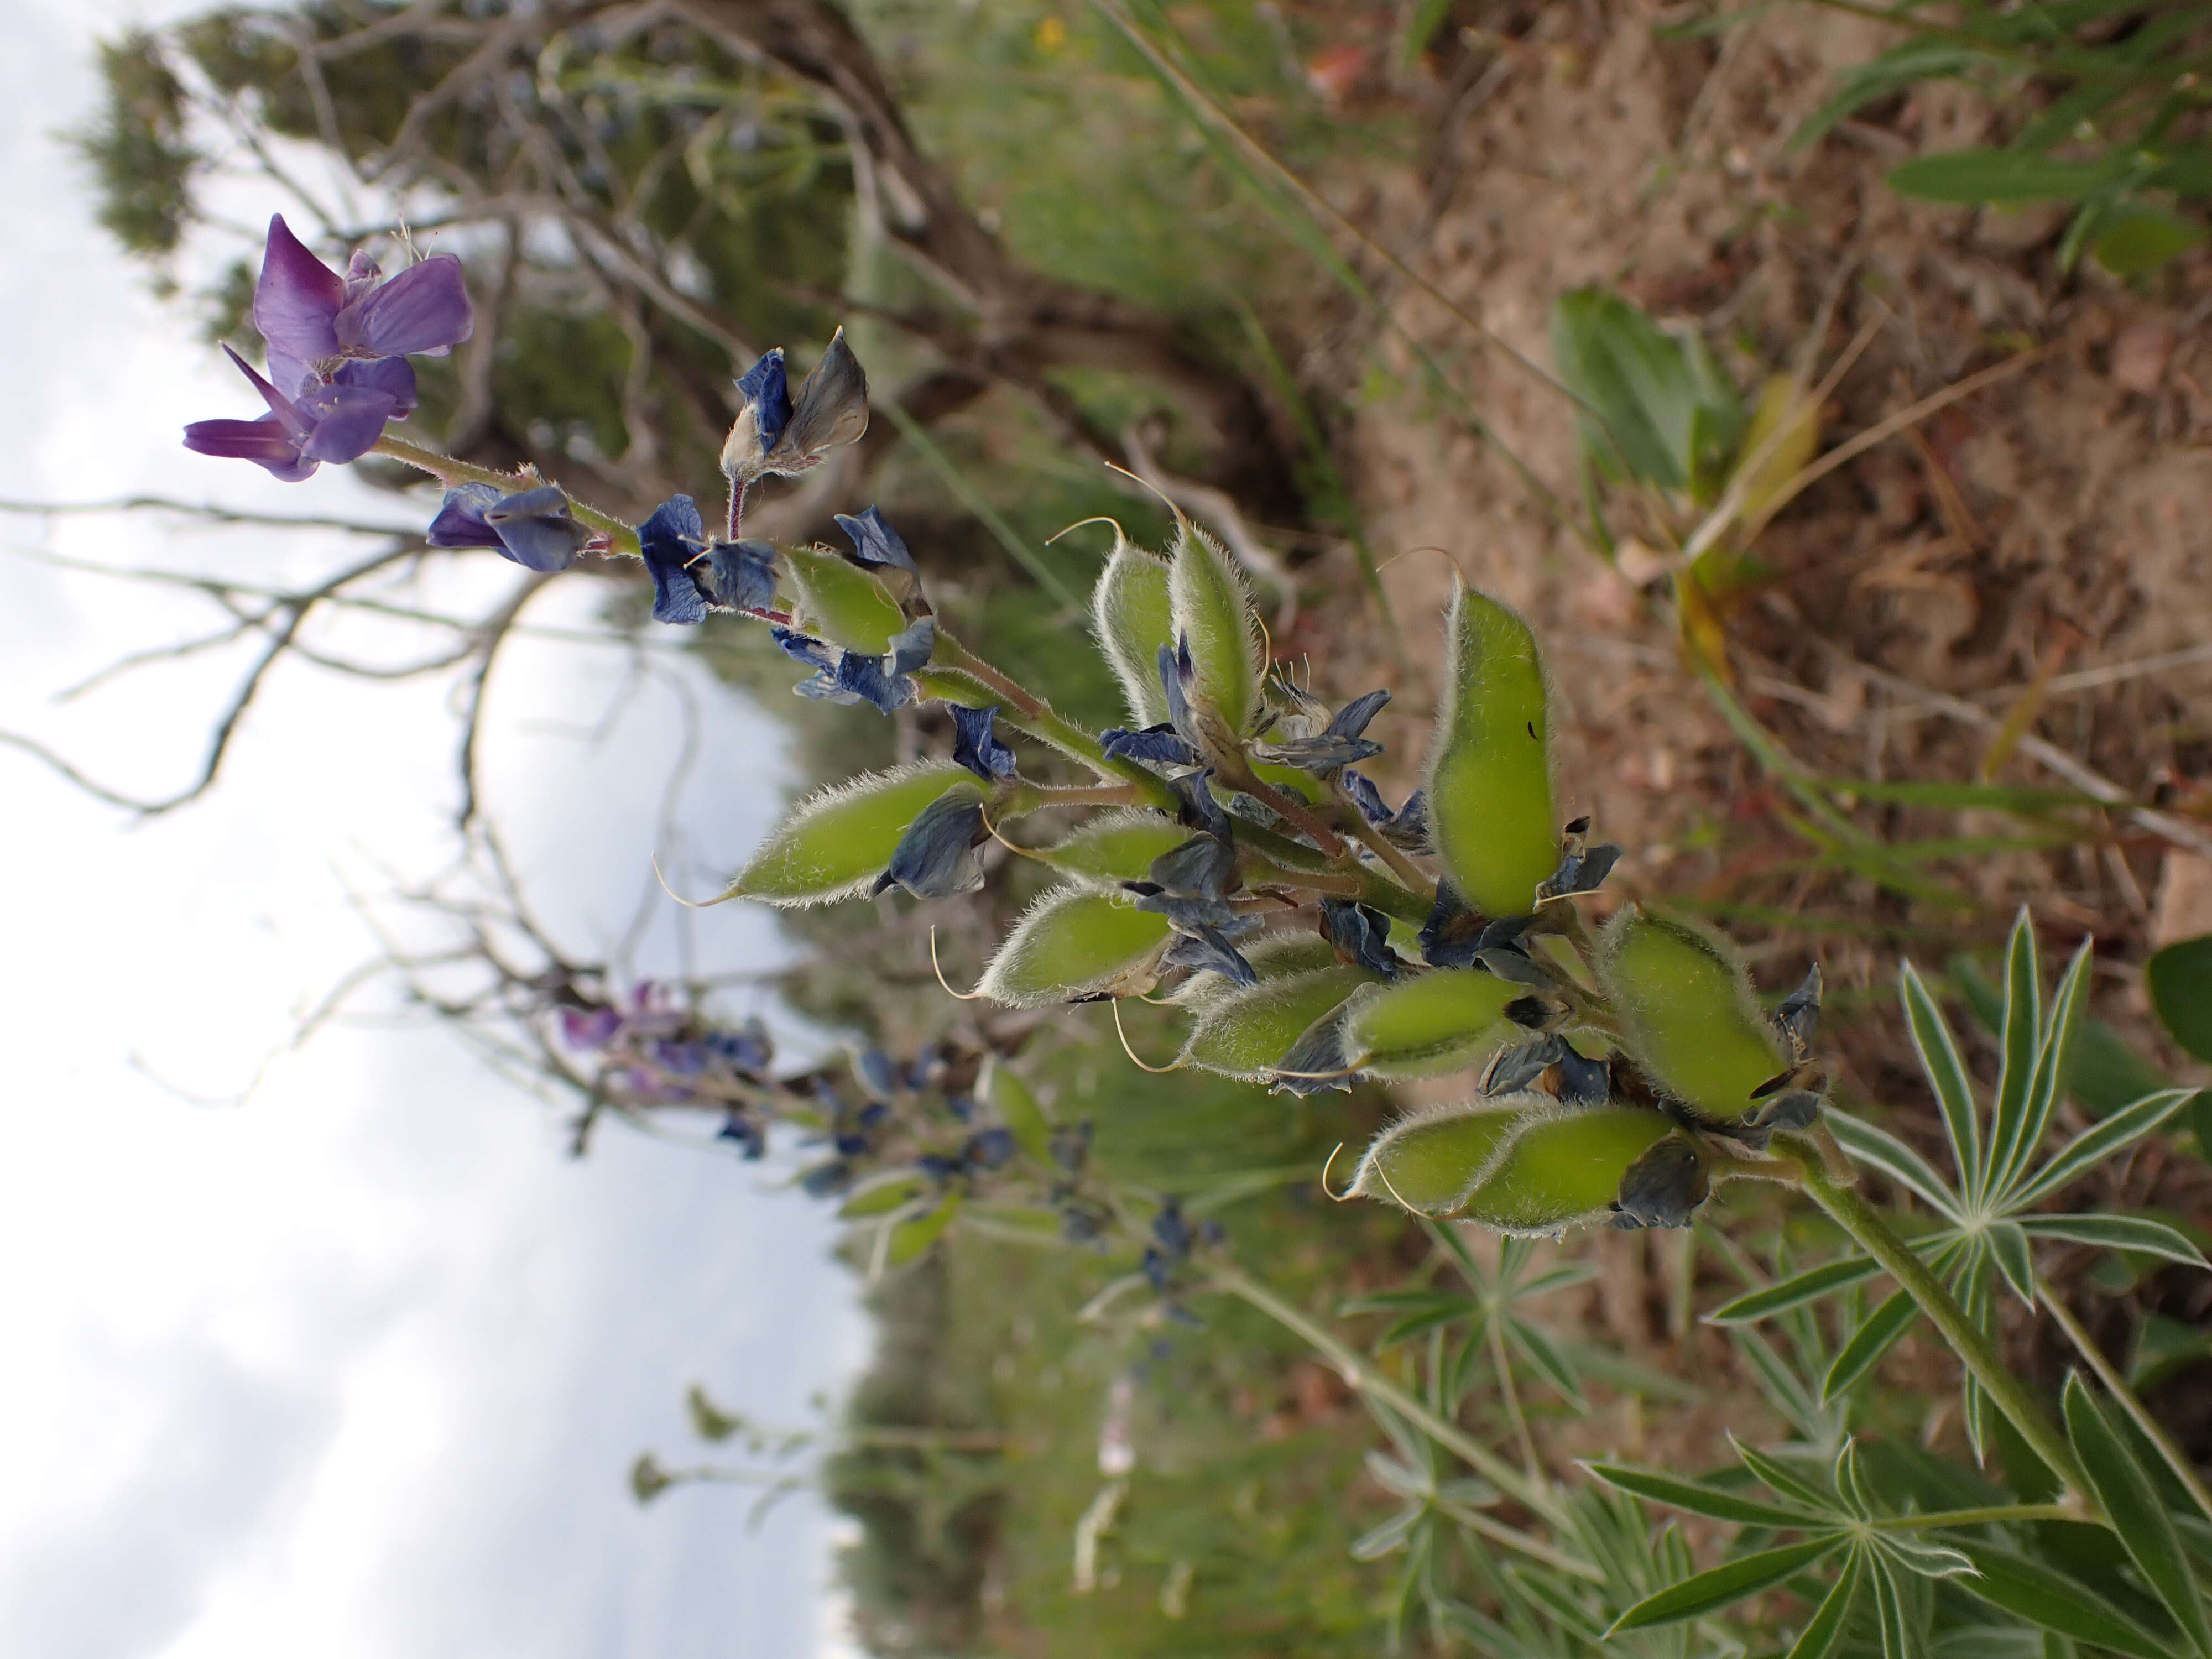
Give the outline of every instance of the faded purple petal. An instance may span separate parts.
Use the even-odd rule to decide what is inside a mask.
[[[315,471],[318,463],[302,457],[298,442],[286,434],[284,428],[273,416],[253,421],[220,419],[193,422],[185,428],[184,444],[190,450],[214,457],[253,460],[283,482],[300,482]]]
[[[402,419],[418,406],[416,373],[404,358],[394,356],[368,361],[351,361],[341,366],[332,379],[337,386],[358,387],[385,392],[394,398],[397,405],[393,419]]]
[[[417,354],[440,356],[471,336],[474,317],[460,260],[441,253],[418,262],[337,313],[334,328],[338,346],[350,355],[394,356]]]
[[[288,433],[304,445],[312,429],[312,421],[294,401],[279,392],[276,387],[245,362],[234,349],[225,344],[225,353],[262,396],[275,418]]]
[[[338,355],[339,343],[333,322],[345,301],[345,283],[297,240],[280,215],[272,217],[252,309],[255,325],[273,355],[306,364]]]
[[[568,500],[557,486],[546,485],[503,497],[483,511],[483,521],[495,532],[502,556],[524,567],[546,574],[568,569],[592,532],[575,520]]]
[[[485,521],[484,512],[501,500],[501,492],[495,486],[479,483],[465,483],[447,490],[425,537],[429,546],[438,548],[501,547],[500,535]]]
[[[623,1017],[617,1010],[605,1006],[587,1010],[563,1008],[560,1016],[564,1042],[572,1048],[589,1051],[605,1047],[622,1027]]]
[[[301,447],[303,454],[317,460],[339,463],[353,461],[373,448],[398,407],[389,392],[333,384],[311,394],[302,406],[313,417],[313,428]]]
[[[319,382],[319,378],[308,364],[271,348],[268,358],[268,374],[272,382],[286,397],[296,399]]]

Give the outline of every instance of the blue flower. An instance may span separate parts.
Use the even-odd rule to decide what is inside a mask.
[[[879,507],[872,505],[860,515],[836,514],[835,521],[855,545],[852,562],[868,568],[891,568],[915,574],[917,568],[905,542],[884,516]]]
[[[1609,842],[1585,849],[1585,834],[1591,820],[1585,817],[1575,819],[1566,826],[1559,863],[1553,872],[1535,890],[1539,902],[1566,895],[1596,891],[1622,854],[1621,847]]]
[[[661,504],[638,529],[642,557],[654,583],[655,597],[652,617],[658,622],[690,625],[704,621],[709,604],[690,567],[708,548],[704,525],[696,503],[690,495],[678,494]]]
[[[1166,916],[1177,932],[1194,935],[1205,929],[1215,932],[1226,940],[1258,926],[1257,918],[1242,915],[1223,899],[1170,892],[1151,881],[1124,881],[1121,889],[1137,896],[1135,908]]]
[[[489,547],[523,567],[549,574],[569,568],[580,551],[595,539],[593,532],[576,520],[567,497],[557,487],[547,485],[509,495],[488,483],[466,483],[447,490],[425,537],[428,545],[439,548]]]
[[[1325,897],[1321,903],[1324,931],[1340,959],[1394,981],[1402,970],[1403,964],[1389,945],[1389,918],[1376,908],[1343,898]]]
[[[1434,968],[1462,968],[1474,965],[1487,921],[1468,908],[1448,882],[1439,882],[1435,903],[1418,937],[1424,960]]]
[[[735,542],[718,541],[713,544],[708,560],[716,604],[741,611],[760,613],[772,610],[777,590],[776,550],[771,542],[748,539]]]
[[[1301,1034],[1269,1077],[1271,1092],[1285,1092],[1302,1098],[1322,1091],[1350,1091],[1354,1070],[1345,1052],[1343,1035],[1346,1010],[1342,1006],[1322,1017]]]
[[[794,476],[820,464],[830,448],[857,441],[868,428],[867,379],[839,329],[794,399],[788,392],[781,348],[770,350],[738,380],[741,407],[721,453],[721,471],[740,489],[763,476]]]
[[[1014,776],[1018,762],[1012,750],[995,736],[994,727],[998,708],[995,705],[979,709],[951,703],[947,706],[955,725],[954,759],[988,783]]]
[[[763,1076],[773,1061],[774,1045],[763,1023],[756,1016],[736,1031],[720,1030],[711,1033],[703,1040],[708,1049],[732,1069],[742,1073]]]
[[[981,884],[981,873],[972,850],[987,838],[981,793],[963,787],[950,790],[922,810],[903,832],[887,866],[872,890],[872,896],[899,885],[918,899],[939,898],[971,890]]]
[[[1174,647],[1164,642],[1158,649],[1156,665],[1169,711],[1170,726],[1196,757],[1205,750],[1189,705],[1188,694],[1196,675],[1188,635],[1182,635]]]

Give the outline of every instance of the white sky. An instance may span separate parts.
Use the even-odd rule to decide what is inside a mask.
[[[189,1104],[237,1092],[305,1005],[372,949],[343,893],[446,860],[454,726],[441,683],[365,687],[301,667],[279,672],[246,728],[213,797],[138,829],[16,754],[0,752],[0,1006],[14,1040],[0,1111],[0,1653],[34,1659],[349,1656],[791,1656],[837,1652],[824,1514],[805,1500],[749,1535],[741,1491],[686,1489],[639,1510],[624,1484],[638,1450],[691,1461],[680,1395],[692,1380],[749,1414],[799,1426],[860,1358],[865,1332],[820,1206],[772,1188],[775,1174],[612,1131],[574,1164],[549,1111],[492,1078],[445,1034],[332,1030],[279,1065],[243,1106]],[[142,489],[290,512],[406,515],[331,468],[295,487],[180,449],[185,421],[252,412],[251,394],[92,228],[81,181],[51,136],[88,106],[91,34],[159,7],[21,0],[0,10],[0,298],[9,376],[0,414],[0,496],[78,501]],[[487,795],[535,893],[581,952],[617,933],[648,879],[660,789],[677,754],[676,694],[649,683],[596,744],[580,735],[611,703],[625,669],[613,651],[530,641],[495,677],[485,739]],[[52,693],[123,651],[181,638],[215,620],[196,599],[0,558],[0,726],[42,735],[118,788],[159,794],[188,779],[242,658],[159,667],[61,708]],[[679,662],[707,722],[681,816],[702,866],[734,866],[778,806],[775,729]],[[325,538],[179,530],[151,520],[0,519],[0,543],[112,561],[296,576],[367,548]],[[764,918],[725,908],[693,923],[699,959],[720,968],[770,962],[778,946]],[[588,627],[592,589],[579,580],[548,595],[538,619]],[[646,951],[664,970],[674,961],[672,905]]]

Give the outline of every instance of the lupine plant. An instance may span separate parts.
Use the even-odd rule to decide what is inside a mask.
[[[1232,1262],[1222,1239],[1174,1204],[1084,1186],[1081,1130],[1057,1129],[1012,1072],[946,1049],[908,1064],[864,1054],[843,1075],[776,1080],[759,1033],[717,1030],[647,994],[565,1009],[565,1040],[602,1060],[603,1086],[640,1105],[710,1100],[750,1152],[780,1115],[828,1143],[805,1180],[876,1232],[879,1261],[908,1261],[991,1197],[996,1173],[1020,1159],[1046,1196],[1024,1206],[1072,1242],[1145,1249],[1097,1305],[1148,1285],[1169,1312],[1202,1290],[1235,1296],[1311,1340],[1361,1392],[1395,1443],[1372,1471],[1403,1505],[1360,1549],[1407,1556],[1399,1609],[1493,1654],[1790,1652],[2212,1654],[2201,1582],[2212,1559],[2212,1499],[2049,1288],[2035,1255],[2045,1242],[2113,1249],[2202,1266],[2190,1240],[2158,1221],[2045,1208],[2182,1107],[2188,1091],[2152,1092],[2051,1150],[2087,975],[2085,945],[2045,1007],[2032,924],[2021,918],[2008,956],[2001,1079],[1985,1110],[1929,990],[1908,967],[1902,997],[1950,1144],[1953,1175],[1835,1104],[1815,1041],[1824,987],[1817,964],[1768,1009],[1727,939],[1663,909],[1621,903],[1600,927],[1584,912],[1622,854],[1559,801],[1548,678],[1531,628],[1496,599],[1458,588],[1445,618],[1443,690],[1413,791],[1393,805],[1370,775],[1382,688],[1334,706],[1272,662],[1239,566],[1182,514],[1164,555],[1116,537],[1091,605],[1095,641],[1126,696],[1127,724],[1095,732],[1065,717],[944,625],[905,542],[876,507],[839,518],[848,546],[777,547],[742,536],[745,493],[763,477],[803,472],[866,426],[866,377],[840,336],[793,395],[776,351],[738,380],[719,535],[689,495],[665,501],[634,531],[535,477],[494,475],[382,434],[410,350],[441,349],[465,328],[465,298],[411,332],[385,314],[452,283],[426,262],[380,287],[362,260],[342,283],[276,226],[256,305],[276,379],[268,421],[189,441],[301,478],[313,460],[374,448],[447,484],[431,539],[557,571],[589,551],[642,559],[661,623],[694,625],[717,609],[760,621],[801,669],[800,696],[882,712],[934,702],[950,713],[951,753],[853,778],[805,801],[752,854],[721,896],[794,907],[894,892],[938,903],[980,887],[986,853],[1035,861],[1053,880],[993,952],[969,997],[1024,1011],[1139,998],[1176,1008],[1187,1027],[1177,1061],[1305,1097],[1373,1080],[1462,1078],[1457,1097],[1389,1122],[1352,1161],[1343,1194],[1402,1208],[1433,1232],[1468,1289],[1376,1300],[1409,1364],[1382,1368]],[[1597,1486],[1562,1489],[1514,1405],[1517,1458],[1462,1425],[1477,1381],[1578,1394],[1572,1370],[1529,1310],[1576,1273],[1534,1273],[1528,1243],[1583,1227],[1687,1228],[1724,1183],[1789,1188],[1823,1210],[1848,1244],[1838,1259],[1761,1285],[1717,1310],[1803,1437],[1706,1477],[1592,1462]],[[1924,1319],[1958,1360],[1972,1448],[2005,1452],[2006,1479],[1909,1456],[1852,1432],[1855,1393],[1890,1345]],[[2055,1415],[1997,1351],[1994,1310],[2005,1290],[2063,1325],[2112,1403],[2076,1376]],[[1738,1529],[1706,1570],[1656,1504]],[[1866,1196],[1863,1174],[1925,1205],[1934,1221],[1887,1214]],[[1840,1299],[1832,1341],[1814,1316],[1822,1298]],[[1484,1232],[1507,1241],[1487,1266],[1468,1243]],[[1860,1287],[1884,1275],[1896,1289],[1870,1308]],[[1746,1327],[1780,1320],[1786,1352]]]

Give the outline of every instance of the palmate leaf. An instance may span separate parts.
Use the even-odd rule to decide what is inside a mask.
[[[1903,1585],[1897,1570],[1886,1557],[1875,1553],[1869,1561],[1869,1571],[1875,1592],[1878,1626],[1883,1659],[1917,1659],[1916,1646],[1908,1620]]]
[[[1579,1411],[1588,1410],[1588,1403],[1572,1365],[1548,1334],[1527,1320],[1510,1314],[1504,1316],[1503,1328],[1511,1346],[1545,1381]]]
[[[2036,1174],[2009,1195],[2008,1206],[2018,1210],[2051,1195],[2159,1127],[2192,1099],[2195,1091],[2174,1088],[2145,1097],[2097,1123],[2054,1155]]]
[[[2011,1193],[2041,1142],[2055,1109],[2059,1087],[2067,1073],[2071,1042],[2084,1000],[2091,951],[2086,942],[2077,951],[2060,984],[2039,1044],[2026,1098],[2016,1105],[2002,1100],[1999,1106],[2010,1109],[1992,1118],[1989,1168],[1984,1190],[1993,1196]]]
[[[1869,1370],[1916,1320],[1919,1309],[1909,1291],[1899,1290],[1885,1300],[1858,1327],[1840,1349],[1822,1382],[1821,1401],[1824,1404],[1838,1397]]]
[[[1922,1156],[1887,1133],[1843,1113],[1830,1111],[1823,1118],[1839,1143],[1859,1162],[1870,1164],[1913,1193],[1954,1223],[1962,1219],[1960,1200]]]
[[[1837,1496],[1769,1453],[1743,1444],[1730,1435],[1730,1444],[1739,1459],[1759,1481],[1778,1495],[1790,1499],[1809,1510],[1833,1517],[1844,1513]]]
[[[1655,1472],[1607,1462],[1583,1462],[1583,1467],[1599,1480],[1654,1502],[1706,1516],[1744,1525],[1800,1529],[1822,1528],[1826,1518],[1818,1511],[1781,1508],[1698,1483]]]
[[[2001,1218],[1990,1224],[1984,1235],[1991,1257],[2006,1280],[2024,1304],[2033,1307],[2036,1295],[2033,1261],[2027,1236],[2015,1221]]]
[[[1901,994],[1916,1050],[1939,1102],[1960,1182],[1969,1199],[1978,1196],[1983,1182],[1978,1117],[1967,1072],[1948,1024],[1911,963],[1906,963],[1901,970]]]
[[[1783,1582],[1832,1554],[1845,1540],[1841,1533],[1829,1533],[1790,1545],[1741,1557],[1674,1584],[1636,1603],[1616,1620],[1607,1634],[1704,1617]]]
[[[1865,1573],[1863,1552],[1854,1548],[1846,1559],[1841,1573],[1786,1655],[1786,1659],[1826,1659],[1843,1638]]]
[[[2076,1373],[2069,1377],[2063,1404],[2069,1436],[2111,1526],[2146,1582],[2179,1625],[2195,1654],[2212,1656],[2212,1626],[2175,1527],[2150,1480]]]
[[[1706,1322],[1722,1325],[1752,1322],[1810,1303],[1878,1274],[1882,1269],[1872,1257],[1852,1257],[1808,1269],[1735,1298],[1704,1316]]]
[[[2029,913],[2024,907],[2017,915],[2008,940],[2001,1040],[2002,1063],[1995,1113],[2000,1119],[2021,1111],[2033,1070],[2041,1033],[2041,989],[2037,942]],[[1978,1172],[1977,1181],[1986,1179]]]

